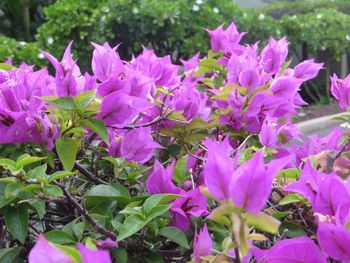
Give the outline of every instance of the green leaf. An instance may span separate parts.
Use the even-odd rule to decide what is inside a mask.
[[[280,205],[285,205],[293,203],[302,202],[300,201],[305,201],[305,199],[301,196],[297,194],[289,194],[286,196],[281,200],[279,202]]]
[[[296,237],[306,236],[306,234],[302,227],[292,222],[286,221],[281,223],[279,230],[280,228],[280,233],[286,232],[286,236],[291,238]]]
[[[16,165],[16,169],[18,170],[21,169],[26,166],[32,164],[36,162],[41,161],[46,159],[46,157],[41,157],[31,156],[26,154],[21,156],[17,159]]]
[[[27,202],[32,209],[33,210],[36,212],[39,217],[39,219],[42,219],[44,216],[46,211],[45,206],[45,201],[41,200],[33,199]]]
[[[88,91],[82,92],[77,95],[76,94],[75,101],[76,103],[81,110],[83,110],[92,102],[96,95],[96,90],[90,90]]]
[[[67,246],[56,244],[53,245],[58,248],[58,249],[62,251],[71,259],[72,263],[83,263],[81,256],[78,250],[72,247],[68,246]]]
[[[176,182],[180,183],[184,182],[187,178],[187,174],[188,170],[187,168],[188,156],[187,156],[180,158],[177,162],[174,168],[174,173],[173,180]]]
[[[119,186],[119,189],[117,184],[113,184],[113,186],[111,185],[98,185],[89,190],[86,194],[87,197],[102,197],[110,199],[117,200],[118,202],[127,203],[129,202],[130,198],[129,192],[124,189],[120,187]]]
[[[108,144],[109,144],[109,140],[108,133],[107,129],[103,122],[99,120],[94,118],[89,118],[91,119],[86,119],[81,121],[80,124],[89,128],[98,135],[102,138],[102,140]]]
[[[278,220],[282,220],[282,219],[290,214],[290,212],[288,211],[278,211],[280,212],[276,212],[271,215]]]
[[[7,207],[5,211],[5,223],[8,230],[14,238],[18,239],[23,245],[28,234],[28,230],[29,216],[27,207],[23,205],[20,206],[14,207]]]
[[[40,166],[39,166],[27,172],[26,177],[26,178],[35,179],[40,178],[44,178],[46,181],[46,176],[47,164],[45,164]]]
[[[15,69],[15,67],[11,65],[4,63],[0,63],[0,69],[4,70],[9,71],[13,69]]]
[[[11,170],[15,170],[16,168],[16,162],[12,160],[8,159],[7,159],[3,158],[5,159],[0,159],[0,166],[4,167],[6,169]]]
[[[167,212],[172,206],[171,204],[167,205],[158,205],[152,208],[146,215],[146,216],[148,219],[152,219],[156,217],[160,216]]]
[[[113,255],[116,258],[116,262],[121,263],[127,263],[128,261],[128,256],[127,252],[125,248],[115,248],[117,249],[112,249],[111,251]]]
[[[59,186],[53,185],[48,185],[43,188],[43,193],[46,195],[57,197],[63,196],[63,191]]]
[[[58,230],[53,230],[44,234],[46,239],[51,242],[58,244],[73,243],[75,243],[75,241],[72,235],[71,234],[64,231]]]
[[[125,220],[123,224],[120,228],[119,230],[118,241],[120,241],[134,234],[143,228],[147,223],[147,221],[138,215],[133,214],[133,215],[128,216]]]
[[[12,248],[8,248],[0,249],[0,263],[7,263],[12,262],[19,253],[21,249],[20,247],[10,247]]]
[[[69,138],[60,138],[56,140],[55,144],[57,152],[59,157],[62,162],[63,166],[66,171],[71,171],[73,168],[76,160],[76,156],[78,151],[78,144],[76,140]]]
[[[76,173],[65,171],[58,171],[54,173],[53,173],[48,180],[49,183],[56,180],[64,178],[70,176],[74,175]]]
[[[166,227],[159,230],[159,235],[163,236],[176,243],[182,246],[187,249],[189,249],[189,245],[186,237],[184,233],[179,229],[175,227]]]
[[[283,178],[294,179],[298,179],[300,176],[300,170],[296,168],[288,168],[290,169],[285,169],[280,171],[277,176],[277,178]]]
[[[145,200],[143,207],[146,214],[150,212],[152,208],[160,204],[164,204],[173,200],[179,197],[181,197],[181,195],[171,194],[157,194],[149,197]]]
[[[246,213],[242,216],[246,219],[249,226],[252,226],[260,230],[274,234],[278,233],[279,226],[282,223],[273,217],[262,212],[260,212],[257,214]]]
[[[77,109],[78,106],[76,104],[73,98],[73,97],[68,96],[64,97],[59,97],[59,98],[52,96],[48,97],[40,97],[40,99],[50,103],[51,104],[55,106],[59,109],[61,110],[65,110],[69,111]]]

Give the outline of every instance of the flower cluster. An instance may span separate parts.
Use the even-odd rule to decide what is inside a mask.
[[[0,162],[5,171],[0,180],[1,205],[6,208],[5,218],[11,214],[12,209],[23,208],[22,203],[38,198],[45,203],[48,211],[63,209],[72,214],[72,221],[66,225],[64,220],[38,229],[34,232],[57,231],[44,236],[40,234],[36,244],[29,253],[29,262],[111,262],[121,258],[124,252],[139,260],[147,256],[161,256],[169,259],[168,251],[179,252],[178,258],[190,259],[192,254],[174,249],[174,243],[188,249],[188,238],[192,241],[193,251],[192,259],[196,261],[226,260],[236,262],[248,262],[254,259],[260,262],[327,262],[327,258],[348,262],[350,258],[350,192],[347,180],[350,173],[349,147],[350,141],[347,133],[336,128],[329,136],[321,138],[315,135],[304,138],[292,121],[292,117],[300,106],[305,105],[299,93],[303,83],[317,76],[324,64],[307,60],[291,68],[288,59],[288,42],[286,38],[278,39],[270,38],[267,46],[243,45],[241,41],[245,34],[239,32],[233,22],[225,29],[223,25],[214,30],[207,30],[211,39],[211,49],[204,58],[198,54],[179,65],[172,64],[170,56],[158,57],[155,52],[144,47],[142,53],[128,61],[122,61],[115,47],[93,43],[92,74],[82,74],[71,52],[72,41],[60,61],[48,53],[42,52],[53,66],[54,77],[45,69],[35,71],[33,67],[23,64],[17,68],[5,63],[6,69],[0,69],[0,144],[23,144],[28,152],[42,157],[31,157],[27,153],[16,160],[2,158]],[[335,75],[331,80],[331,91],[343,109],[350,109],[348,84],[350,77],[340,81]],[[27,236],[18,235],[6,218],[10,234],[23,243]],[[47,162],[30,170],[24,166],[40,161]],[[293,227],[300,230],[297,235],[288,233]],[[26,221],[35,219],[26,212]],[[18,189],[11,194],[7,189]],[[78,172],[70,172],[74,167]]]

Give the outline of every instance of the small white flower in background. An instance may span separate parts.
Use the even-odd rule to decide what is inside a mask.
[[[18,43],[22,46],[25,46],[27,43],[25,41],[21,41]]]
[[[350,35],[346,35],[346,40],[350,41]]]
[[[276,30],[277,35],[280,35],[281,33],[279,29]]]
[[[293,19],[296,19],[296,15],[294,15],[289,18]]]
[[[199,11],[199,6],[195,4],[194,6],[193,4],[192,10],[196,12],[197,11]]]
[[[317,19],[321,19],[322,18],[322,14],[318,14],[316,15]]]
[[[46,57],[41,53],[39,53],[38,58],[40,59],[44,59]]]
[[[133,7],[132,12],[134,15],[138,14],[139,13],[139,9],[137,7]]]
[[[214,13],[219,13],[220,10],[216,7],[213,8]]]
[[[259,20],[263,20],[265,17],[266,16],[262,13],[260,13],[258,17]]]
[[[52,37],[50,37],[47,39],[47,43],[50,45],[53,44],[54,40]]]
[[[196,4],[201,5],[203,2],[203,0],[196,0]]]
[[[243,13],[243,17],[247,17],[247,13]]]

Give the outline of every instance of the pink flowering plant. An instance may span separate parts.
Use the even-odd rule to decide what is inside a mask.
[[[117,46],[93,44],[91,72],[82,73],[71,53],[73,42],[69,43],[61,60],[41,51],[52,65],[50,71],[46,68],[38,70],[28,65],[12,66],[10,61],[0,64],[0,167],[0,262],[17,262],[22,259],[31,263],[62,262],[66,263],[157,262],[350,262],[350,187],[347,181],[350,171],[349,133],[336,128],[326,137],[304,136],[291,121],[297,109],[305,104],[299,93],[302,84],[317,76],[324,64],[307,60],[293,67],[289,67],[287,38],[270,39],[266,46],[241,44],[246,33],[239,33],[233,23],[226,28],[222,25],[214,30],[209,30],[211,49],[205,57],[197,54],[180,65],[173,64],[170,56],[158,57],[154,51],[144,48],[142,53],[128,61],[120,60]],[[331,79],[331,92],[344,110],[350,109],[350,76],[343,80],[334,75]],[[350,117],[345,115],[341,119],[349,123]]]

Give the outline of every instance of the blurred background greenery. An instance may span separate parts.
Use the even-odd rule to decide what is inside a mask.
[[[260,40],[260,47],[268,41],[269,36],[280,38],[286,35],[290,43],[290,54],[294,64],[302,60],[313,57],[320,61],[326,62],[326,70],[314,81],[309,83],[303,88],[304,97],[310,102],[319,102],[328,103],[330,99],[328,81],[329,72],[336,72],[343,77],[349,70],[348,62],[350,42],[350,0],[322,0],[308,1],[298,0],[280,1],[266,0],[256,1],[256,8],[248,9],[243,7],[249,2],[253,3],[250,7],[254,6],[254,1],[242,0],[238,2],[230,0],[70,0],[0,0],[0,61],[12,58],[14,65],[24,61],[30,64],[35,64],[39,67],[47,65],[47,61],[39,54],[39,49],[45,50],[59,57],[70,40],[74,40],[73,52],[79,58],[78,63],[86,71],[90,66],[92,47],[89,42],[103,43],[107,41],[112,45],[121,44],[118,50],[123,59],[127,59],[141,51],[142,45],[155,50],[158,55],[171,54],[174,62],[178,62],[179,58],[189,58],[198,51],[205,53],[209,47],[209,38],[203,28],[213,29],[223,22],[227,25],[232,21],[236,22],[239,30],[249,32],[244,38],[244,43],[254,43]]]

